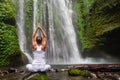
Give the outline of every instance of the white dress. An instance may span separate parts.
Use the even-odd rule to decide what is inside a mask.
[[[37,46],[36,52],[35,50],[33,53],[34,55],[32,64],[27,64],[26,67],[29,71],[34,72],[41,71],[42,72],[50,69],[52,67],[50,65],[46,64],[45,57],[45,53],[46,52],[42,51],[41,47],[42,49],[42,46]]]

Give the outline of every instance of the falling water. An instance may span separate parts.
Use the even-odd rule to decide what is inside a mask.
[[[49,32],[48,35],[48,39],[49,39],[48,43],[47,52],[47,57],[49,61],[48,62],[52,64],[61,63],[76,63],[80,62],[80,58],[79,51],[77,46],[76,37],[75,31],[72,23],[72,10],[71,5],[72,7],[72,1],[70,0],[44,0],[47,2],[48,12],[48,24],[49,28],[47,32]]]
[[[24,13],[24,0],[18,0],[19,3],[17,11],[17,26],[18,34],[19,42],[21,50],[27,57],[30,63],[32,60],[32,59],[30,55],[28,54],[26,46],[26,39],[25,32],[25,28],[24,24],[25,26],[25,21],[24,16],[25,18]]]
[[[69,64],[88,63],[86,64],[91,63],[106,63],[106,61],[102,58],[98,59],[94,58],[90,58],[88,57],[84,59],[82,58],[80,53],[78,49],[77,43],[76,36],[73,24],[72,17],[73,10],[72,9],[72,0],[41,0],[41,11],[42,13],[40,17],[41,17],[41,21],[48,36],[48,42],[46,54],[47,58],[47,62],[51,64]],[[87,0],[86,1],[87,3]]]
[[[58,64],[65,63],[69,64],[72,63],[77,63],[81,61],[80,58],[79,50],[78,49],[76,39],[76,35],[74,29],[74,27],[72,23],[72,1],[70,0],[43,0],[45,1],[40,1],[41,3],[41,14],[39,14],[41,18],[42,25],[43,25],[46,32],[48,36],[48,42],[46,54],[47,58],[47,62],[51,64],[53,64],[60,63]],[[19,4],[17,14],[17,18],[18,34],[20,47],[23,52],[28,58],[29,62],[33,61],[30,55],[27,50],[27,46],[25,32],[25,21],[24,16],[25,18],[24,7],[24,0],[19,0]],[[39,7],[38,6],[38,0],[34,0],[33,5],[34,3],[33,10],[33,32],[35,28],[38,21],[37,22],[37,17],[38,11],[37,11]]]
[[[40,22],[45,31],[46,31],[47,35],[48,42],[47,46],[46,53],[47,62],[50,64],[68,64],[85,63],[92,63],[105,62],[104,59],[100,59],[88,58],[84,59],[82,58],[77,46],[77,43],[76,36],[73,24],[72,17],[73,10],[72,9],[72,0],[40,0],[40,2],[41,3],[37,3],[39,2],[39,0],[32,0],[34,1],[33,4],[33,27],[30,28],[33,29],[33,32],[36,27],[36,25],[38,21],[38,15],[40,15]],[[22,51],[27,57],[30,63],[32,60],[30,53],[28,53],[26,40],[25,29],[25,21],[24,16],[25,18],[24,7],[24,0],[18,0],[19,2],[18,8],[17,11],[17,18],[18,34],[20,47]],[[38,10],[40,10],[40,14],[38,14]],[[41,5],[39,6],[37,5],[40,4]],[[31,35],[26,35],[29,36]]]
[[[37,7],[38,9],[37,4],[38,0],[34,0],[34,4],[33,9],[34,10],[33,13],[33,32],[35,30],[37,22]]]

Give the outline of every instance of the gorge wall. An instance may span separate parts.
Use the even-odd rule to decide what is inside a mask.
[[[0,3],[0,66],[14,66],[22,64],[22,54],[19,48],[17,33],[16,28],[15,13],[15,6],[13,2],[11,1],[13,0],[1,0]]]
[[[96,48],[104,51],[113,56],[118,56],[118,58],[120,48],[119,49],[120,41],[119,43],[120,39],[119,37],[120,31],[120,1],[118,0],[77,0],[75,1],[74,2],[74,9],[76,10],[78,17],[76,28],[79,39],[81,46],[82,51],[85,52],[87,51],[88,52],[95,49]]]

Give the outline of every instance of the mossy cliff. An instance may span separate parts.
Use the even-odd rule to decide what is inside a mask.
[[[109,49],[113,49],[113,47],[117,47],[117,46],[113,44],[116,44],[116,42],[115,40],[116,40],[120,40],[119,38],[117,38],[119,33],[120,33],[120,17],[119,19],[120,15],[120,1],[118,0],[75,0],[77,1],[73,1],[74,3],[74,7],[72,7],[76,10],[78,18],[78,24],[76,28],[77,32],[78,37],[79,35],[79,40],[81,43],[81,45],[82,51],[86,51],[90,50],[94,48],[98,48],[99,47],[100,49],[101,45],[103,49],[108,51],[109,46],[113,46]],[[120,43],[120,42],[117,41],[118,43],[119,45]],[[117,37],[113,37],[116,36],[117,36]],[[116,31],[117,29],[117,33]],[[114,41],[113,39],[114,39],[115,39]]]
[[[21,52],[19,48],[17,33],[16,28],[15,24],[16,26],[15,17],[15,6],[12,1],[13,0],[1,0],[0,3],[0,66],[8,66],[12,65],[10,66],[20,65],[22,62],[21,56],[22,58]]]

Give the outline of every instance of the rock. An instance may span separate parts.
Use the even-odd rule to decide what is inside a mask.
[[[0,76],[3,76],[2,73],[1,69],[0,72]]]
[[[93,77],[90,72],[83,70],[73,68],[68,70],[68,74],[71,76],[82,76],[88,78],[92,78]]]
[[[55,69],[55,72],[59,72],[59,70],[57,69]]]
[[[62,70],[59,70],[63,72],[69,70],[67,69],[60,69]]]
[[[96,74],[92,73],[90,74],[95,78],[97,78]]]
[[[117,79],[120,80],[120,78]]]
[[[20,70],[19,73],[21,74],[25,74],[25,71],[24,70]]]
[[[107,80],[118,80],[118,79],[112,76],[104,76],[106,75],[102,76],[102,79]]]
[[[16,73],[17,71],[17,69],[13,68],[11,68],[7,71],[10,73]]]
[[[37,73],[30,75],[27,77],[22,80],[48,80],[48,77],[46,73]]]
[[[2,76],[8,75],[10,73],[7,71],[3,71],[2,74]]]
[[[75,66],[75,68],[82,69],[82,70],[86,70],[94,72],[100,71],[98,72],[114,72],[112,71],[116,72],[120,71],[120,65],[118,64],[95,64],[89,65],[91,64],[87,64],[83,65]]]
[[[50,69],[51,72],[55,72],[55,69],[51,68],[53,69]]]

